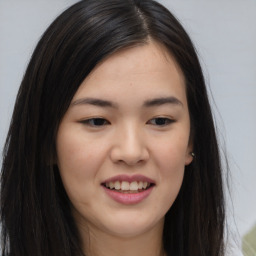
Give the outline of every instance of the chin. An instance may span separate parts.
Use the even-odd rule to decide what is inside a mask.
[[[159,220],[152,219],[146,219],[144,215],[141,213],[136,216],[132,217],[131,215],[129,216],[124,216],[114,217],[113,221],[104,222],[109,224],[108,225],[104,225],[104,231],[114,236],[122,238],[130,238],[139,236],[156,228],[162,230],[164,223],[164,218],[163,218]]]

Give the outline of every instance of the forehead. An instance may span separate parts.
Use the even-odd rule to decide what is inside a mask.
[[[155,41],[151,41],[146,44],[133,46],[132,47],[123,49],[116,52],[105,59],[97,66],[92,71],[88,77],[87,80],[96,73],[100,73],[104,72],[108,76],[116,78],[117,77],[122,77],[125,73],[125,75],[136,76],[143,73],[148,72],[161,72],[173,70],[179,77],[183,79],[183,75],[181,70],[174,58],[168,50],[163,45]]]
[[[150,95],[155,96],[163,96],[163,94],[177,94],[181,97],[185,97],[185,84],[182,72],[174,59],[164,46],[151,40],[149,43],[120,50],[107,58],[97,65],[85,79],[74,96],[74,100],[76,100],[80,97],[88,96],[96,97],[100,96],[109,97],[121,97],[117,94],[124,94],[128,97],[129,95],[136,98],[134,92],[150,97]],[[132,90],[133,95],[129,94]]]

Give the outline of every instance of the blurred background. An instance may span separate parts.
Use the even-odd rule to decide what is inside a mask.
[[[170,9],[173,14],[177,16],[191,37],[197,49],[204,71],[214,112],[221,147],[227,152],[231,176],[230,183],[230,190],[231,196],[227,196],[228,206],[228,220],[230,224],[230,229],[238,240],[250,231],[249,243],[256,243],[256,231],[251,230],[256,223],[256,173],[255,169],[256,163],[256,1],[250,0],[161,0],[160,2]],[[0,150],[2,151],[19,85],[33,50],[41,35],[56,16],[78,0],[0,0]],[[256,253],[247,248],[247,255],[256,255]]]

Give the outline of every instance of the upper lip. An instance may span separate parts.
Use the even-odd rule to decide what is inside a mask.
[[[120,175],[114,176],[110,178],[109,178],[102,182],[102,184],[105,184],[109,182],[122,181],[126,181],[130,183],[134,181],[140,181],[147,182],[153,184],[155,184],[155,181],[143,175],[138,175],[138,174],[136,175],[131,175],[133,176],[125,175]]]

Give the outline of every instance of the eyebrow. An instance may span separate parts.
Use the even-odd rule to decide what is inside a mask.
[[[76,100],[70,105],[81,105],[88,104],[102,107],[106,107],[117,108],[117,104],[114,103],[110,101],[94,98],[84,98]]]
[[[156,98],[149,100],[145,101],[143,105],[143,106],[147,107],[160,106],[166,104],[170,104],[183,106],[183,104],[180,100],[175,97],[171,96],[172,97],[162,97]]]
[[[88,104],[91,105],[102,107],[105,107],[118,108],[118,104],[115,103],[110,101],[101,99],[93,98],[80,98],[82,99],[75,100],[75,101],[71,103],[71,106]],[[183,106],[183,103],[175,97],[171,96],[169,97],[163,97],[155,98],[148,100],[147,100],[143,103],[143,107],[150,107],[159,106],[167,104],[170,104],[179,106]]]

